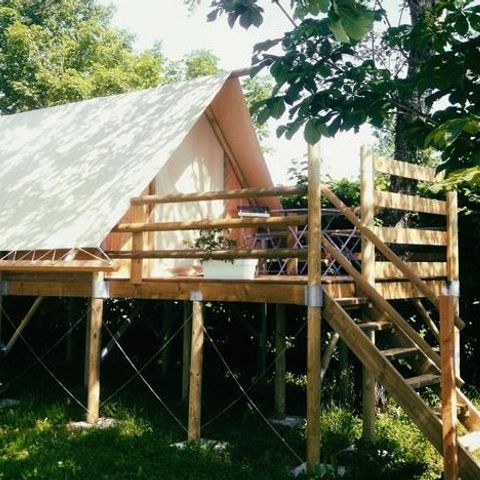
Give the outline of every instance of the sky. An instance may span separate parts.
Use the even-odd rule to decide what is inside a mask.
[[[196,49],[208,49],[219,58],[219,66],[227,71],[248,67],[254,45],[266,39],[279,37],[291,27],[283,13],[271,2],[265,2],[265,20],[260,29],[251,28],[247,31],[237,26],[231,30],[224,17],[207,24],[206,17],[210,1],[206,0],[194,13],[188,11],[182,0],[100,0],[100,3],[114,5],[116,12],[113,19],[114,25],[126,29],[135,35],[135,49],[142,50],[150,47],[156,42],[161,41],[165,56],[171,60],[180,60],[183,56]],[[321,147],[323,164],[322,171],[333,178],[357,178],[359,169],[359,154],[361,145],[372,144],[376,141],[366,127],[357,135],[350,133],[339,134],[333,139],[322,140]],[[301,131],[290,141],[283,138],[277,139],[274,132],[276,124],[272,124],[272,135],[268,143],[272,151],[266,154],[266,159],[274,184],[289,184],[287,172],[292,159],[301,159],[306,153],[306,145]]]

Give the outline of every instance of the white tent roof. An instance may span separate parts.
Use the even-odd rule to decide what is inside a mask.
[[[227,76],[202,78],[195,80],[127,94],[101,98],[13,115],[0,117],[0,251],[25,250],[45,250],[81,247],[86,248],[98,247],[108,233],[129,207],[129,199],[142,193],[182,141],[225,83]]]

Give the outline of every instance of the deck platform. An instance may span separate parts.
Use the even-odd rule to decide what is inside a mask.
[[[137,285],[126,278],[104,278],[104,298],[128,298],[170,300],[190,300],[192,292],[201,292],[203,300],[210,301],[283,303],[305,305],[305,288],[307,284],[307,276],[276,276],[264,275],[251,280],[214,280],[191,276],[184,276],[164,278],[147,278]],[[38,296],[90,297],[92,293],[92,275],[87,273],[75,273],[11,272],[5,271],[2,277],[3,295]],[[420,297],[422,296],[409,281],[400,279],[388,280],[377,281],[377,289],[385,299],[390,300]],[[357,297],[356,287],[352,278],[348,276],[323,276],[322,283],[327,292],[334,298],[350,298]],[[440,294],[445,284],[444,278],[424,280],[436,294]]]

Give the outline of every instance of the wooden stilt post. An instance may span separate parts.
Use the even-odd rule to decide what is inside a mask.
[[[458,469],[457,430],[456,432],[457,416],[457,405],[455,361],[455,344],[454,323],[456,303],[455,299],[452,295],[439,296],[440,324],[441,345],[442,401],[442,430],[443,434],[444,480],[458,480],[459,473]]]
[[[363,146],[361,149],[361,180],[360,184],[361,204],[361,216],[362,220],[367,227],[373,228],[374,224],[374,181],[373,158],[373,151],[371,147]],[[375,442],[376,389],[375,379],[367,368],[362,367],[362,402],[363,424],[363,438],[368,441]],[[362,235],[361,240],[361,258],[362,274],[365,279],[370,285],[375,286],[375,248],[374,244]],[[371,331],[369,334],[371,342],[375,344],[375,332]]]
[[[449,292],[453,295],[454,311],[457,316],[459,315],[460,277],[459,274],[459,256],[458,233],[458,197],[456,191],[449,191],[447,194],[447,277]],[[460,330],[455,327],[455,365],[457,376],[460,377]]]
[[[266,369],[267,347],[267,303],[258,303],[258,309],[257,334],[257,374],[260,379],[265,373]]]
[[[204,335],[203,327],[204,323],[203,314],[203,305],[201,301],[193,301],[192,333],[191,352],[190,382],[189,401],[188,437],[188,441],[196,441],[200,440],[201,434],[201,409],[202,387],[203,351]]]
[[[183,336],[182,368],[182,401],[184,402],[188,401],[190,372],[191,355],[192,333],[192,304],[189,302],[183,302],[183,317],[184,321]]]
[[[286,386],[285,382],[286,370],[286,312],[287,312],[285,304],[276,304],[275,347],[275,380],[274,403],[275,417],[280,418],[284,418],[286,414]]]
[[[91,306],[88,317],[88,392],[87,418],[87,422],[93,424],[97,423],[99,416],[100,394],[100,360],[101,332],[103,317],[103,298],[98,298],[95,289],[94,284],[103,281],[103,274],[93,273]]]
[[[311,472],[320,464],[320,415],[321,383],[320,379],[321,371],[321,352],[320,348],[321,336],[321,313],[322,297],[321,274],[321,195],[320,166],[321,162],[319,145],[308,145],[308,283],[306,295],[308,308],[307,359],[307,470]]]

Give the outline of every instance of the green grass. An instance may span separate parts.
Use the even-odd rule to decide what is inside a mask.
[[[109,430],[69,431],[65,426],[70,420],[82,418],[81,410],[58,395],[39,393],[22,396],[20,406],[0,411],[0,480],[46,479],[50,480],[83,479],[210,479],[271,479],[280,480],[290,478],[288,470],[299,463],[280,442],[258,416],[245,408],[237,408],[205,431],[205,437],[229,441],[230,447],[222,454],[193,447],[182,452],[169,446],[173,443],[183,440],[186,436],[157,403],[151,402],[146,395],[125,395],[122,400],[107,405],[102,413],[120,420],[118,426]],[[380,416],[378,423],[379,443],[374,447],[363,445],[359,440],[362,425],[359,419],[348,411],[331,407],[321,418],[323,437],[322,453],[323,461],[349,467],[348,480],[402,480],[407,479],[430,480],[439,478],[441,464],[439,458],[417,430],[399,410],[393,407],[389,416]],[[281,429],[281,433],[295,450],[304,456],[304,430]],[[355,452],[350,453],[344,450],[355,443]],[[184,419],[186,415],[176,404],[175,409]],[[336,478],[324,472],[316,477]]]

